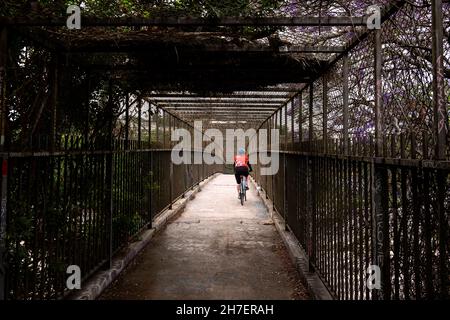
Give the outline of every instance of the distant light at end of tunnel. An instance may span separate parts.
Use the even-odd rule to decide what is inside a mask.
[[[237,124],[235,123],[245,124],[248,122],[246,121],[225,121],[213,120],[209,123],[214,124]]]

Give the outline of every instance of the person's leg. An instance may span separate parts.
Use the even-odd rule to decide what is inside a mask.
[[[244,175],[246,180],[245,181],[246,190],[249,190],[249,182],[248,184],[249,179],[248,181],[249,172],[247,171]]]
[[[236,188],[238,193],[238,197],[240,194],[240,188],[241,178],[241,174],[238,172],[236,172],[235,175],[235,177],[237,184]]]

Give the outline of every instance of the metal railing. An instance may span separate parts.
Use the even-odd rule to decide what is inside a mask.
[[[374,149],[366,139],[367,144],[349,142],[351,154],[346,156],[340,153],[342,141],[330,140],[327,146],[335,146],[327,153],[323,153],[323,141],[317,141],[309,145],[308,151],[280,151],[280,169],[276,175],[260,176],[260,166],[255,166],[255,178],[273,202],[275,209],[283,217],[305,251],[310,261],[310,268],[317,272],[334,297],[340,299],[431,299],[448,297],[449,291],[448,271],[450,266],[448,234],[449,230],[450,166],[447,161],[438,161],[415,157],[416,152],[407,141],[414,143],[414,134],[410,140],[403,136],[388,138],[394,142],[386,158],[373,157],[369,151]],[[367,284],[370,278],[367,270],[370,265],[379,265],[381,274],[381,288],[370,290]],[[425,143],[423,154],[427,154]]]
[[[259,129],[278,129],[280,134],[280,170],[274,176],[261,176],[257,167],[255,177],[306,251],[312,269],[316,270],[332,294],[340,299],[447,299],[450,295],[449,267],[450,157],[448,121],[448,102],[445,96],[448,89],[442,72],[443,64],[439,57],[449,53],[442,39],[443,5],[441,1],[431,1],[430,7],[420,9],[408,2],[402,2],[397,12],[383,22],[378,30],[368,30],[361,41],[333,60],[331,67],[312,80],[290,101],[284,105],[262,124]],[[402,50],[398,43],[398,37],[406,37],[416,44],[420,42],[405,28],[399,28],[401,21],[413,26],[418,15],[432,17],[431,28],[420,30],[420,39],[427,39],[433,55],[429,65],[418,64],[416,58]]]
[[[58,299],[66,296],[66,268],[71,265],[77,265],[81,269],[83,281],[100,269],[109,267],[113,256],[144,230],[151,227],[152,220],[164,209],[169,207],[188,190],[216,172],[223,170],[221,165],[192,164],[174,165],[171,161],[171,149],[149,149],[145,142],[114,140],[112,147],[105,140],[87,141],[80,137],[69,137],[65,136],[56,151],[13,152],[9,154],[7,201],[8,218],[6,243],[7,247],[6,299]]]

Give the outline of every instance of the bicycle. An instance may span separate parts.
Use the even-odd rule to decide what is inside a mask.
[[[242,206],[244,205],[244,201],[247,201],[246,197],[246,193],[247,183],[246,178],[245,176],[241,176],[240,190],[239,195],[240,201]]]

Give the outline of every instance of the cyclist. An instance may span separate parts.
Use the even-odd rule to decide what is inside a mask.
[[[252,170],[251,164],[249,162],[249,157],[246,153],[244,148],[239,148],[238,153],[234,158],[234,171],[237,184],[238,198],[239,198],[240,189],[241,177],[241,176],[245,176],[247,180],[249,174]],[[246,185],[246,190],[248,190],[248,182]]]

